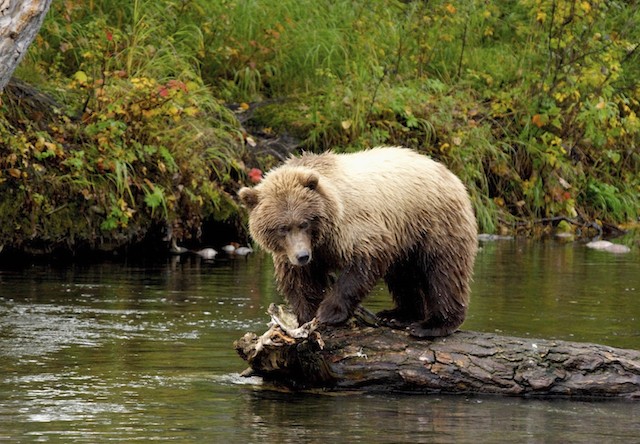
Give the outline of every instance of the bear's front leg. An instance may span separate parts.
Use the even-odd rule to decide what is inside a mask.
[[[274,257],[274,263],[276,274],[277,289],[284,297],[295,314],[300,324],[305,323],[313,319],[324,296],[329,283],[329,276],[323,268],[314,262],[306,266],[295,266],[290,263],[287,258]]]
[[[364,260],[355,261],[342,271],[334,284],[321,302],[317,312],[317,318],[319,322],[334,325],[343,323],[352,316],[357,305],[367,296],[374,286],[380,274],[376,267],[370,261]]]

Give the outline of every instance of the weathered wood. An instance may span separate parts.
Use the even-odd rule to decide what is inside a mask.
[[[596,398],[617,398],[640,399],[640,351],[620,349],[601,345],[554,340],[526,339],[479,332],[461,331],[447,337],[430,340],[416,339],[404,332],[383,327],[361,326],[352,321],[349,325],[335,328],[326,326],[314,331],[315,325],[310,326],[307,336],[292,338],[282,327],[274,325],[261,337],[249,332],[235,343],[236,350],[250,365],[250,373],[292,388],[322,388],[340,390],[394,391],[420,393],[496,394],[531,397]]]
[[[51,0],[0,0],[0,93],[8,82],[14,70],[27,51],[28,47],[37,34],[51,3]]]

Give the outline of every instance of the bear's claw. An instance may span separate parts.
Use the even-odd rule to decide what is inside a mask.
[[[438,337],[447,336],[451,334],[457,330],[456,328],[452,328],[447,326],[435,327],[426,327],[420,323],[414,323],[407,327],[407,329],[410,335],[417,338],[433,338]]]
[[[405,329],[415,322],[415,320],[411,320],[405,319],[406,315],[404,315],[400,310],[396,309],[391,309],[389,310],[384,310],[377,313],[377,317],[379,318],[381,325],[391,328],[396,329]]]

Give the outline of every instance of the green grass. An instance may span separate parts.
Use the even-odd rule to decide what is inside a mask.
[[[21,242],[39,236],[56,245],[69,238],[90,243],[106,238],[130,240],[153,224],[171,224],[180,237],[197,236],[203,220],[232,218],[239,213],[233,196],[249,167],[270,167],[275,158],[255,156],[243,143],[244,133],[222,102],[271,102],[255,111],[249,123],[272,132],[296,135],[306,150],[353,151],[377,145],[406,145],[446,163],[467,184],[482,231],[508,231],[536,219],[562,216],[624,224],[636,221],[640,204],[640,85],[640,11],[631,4],[594,0],[579,3],[554,0],[531,1],[409,2],[386,0],[356,3],[346,0],[282,0],[275,2],[238,0],[130,1],[55,2],[38,36],[16,74],[58,101],[59,109],[44,107],[45,115],[8,96],[3,99],[3,114],[0,120],[0,183],[8,228],[0,243]],[[73,226],[59,219],[55,229],[47,224],[47,214],[69,217],[62,208],[91,209],[89,219]]]

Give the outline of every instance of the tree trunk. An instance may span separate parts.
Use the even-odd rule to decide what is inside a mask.
[[[594,398],[617,398],[640,399],[640,352],[592,344],[550,340],[526,339],[478,332],[460,331],[450,336],[431,340],[415,339],[405,332],[382,327],[359,326],[353,321],[349,326],[316,328],[312,325],[306,337],[295,338],[280,326],[272,326],[261,338],[250,332],[234,343],[239,355],[250,364],[250,371],[244,373],[258,375],[291,388],[321,388],[339,390],[395,391],[422,393],[496,394],[533,397]]]
[[[0,0],[0,92],[4,89],[17,65],[26,53],[28,47],[37,34],[51,3],[51,0]]]

